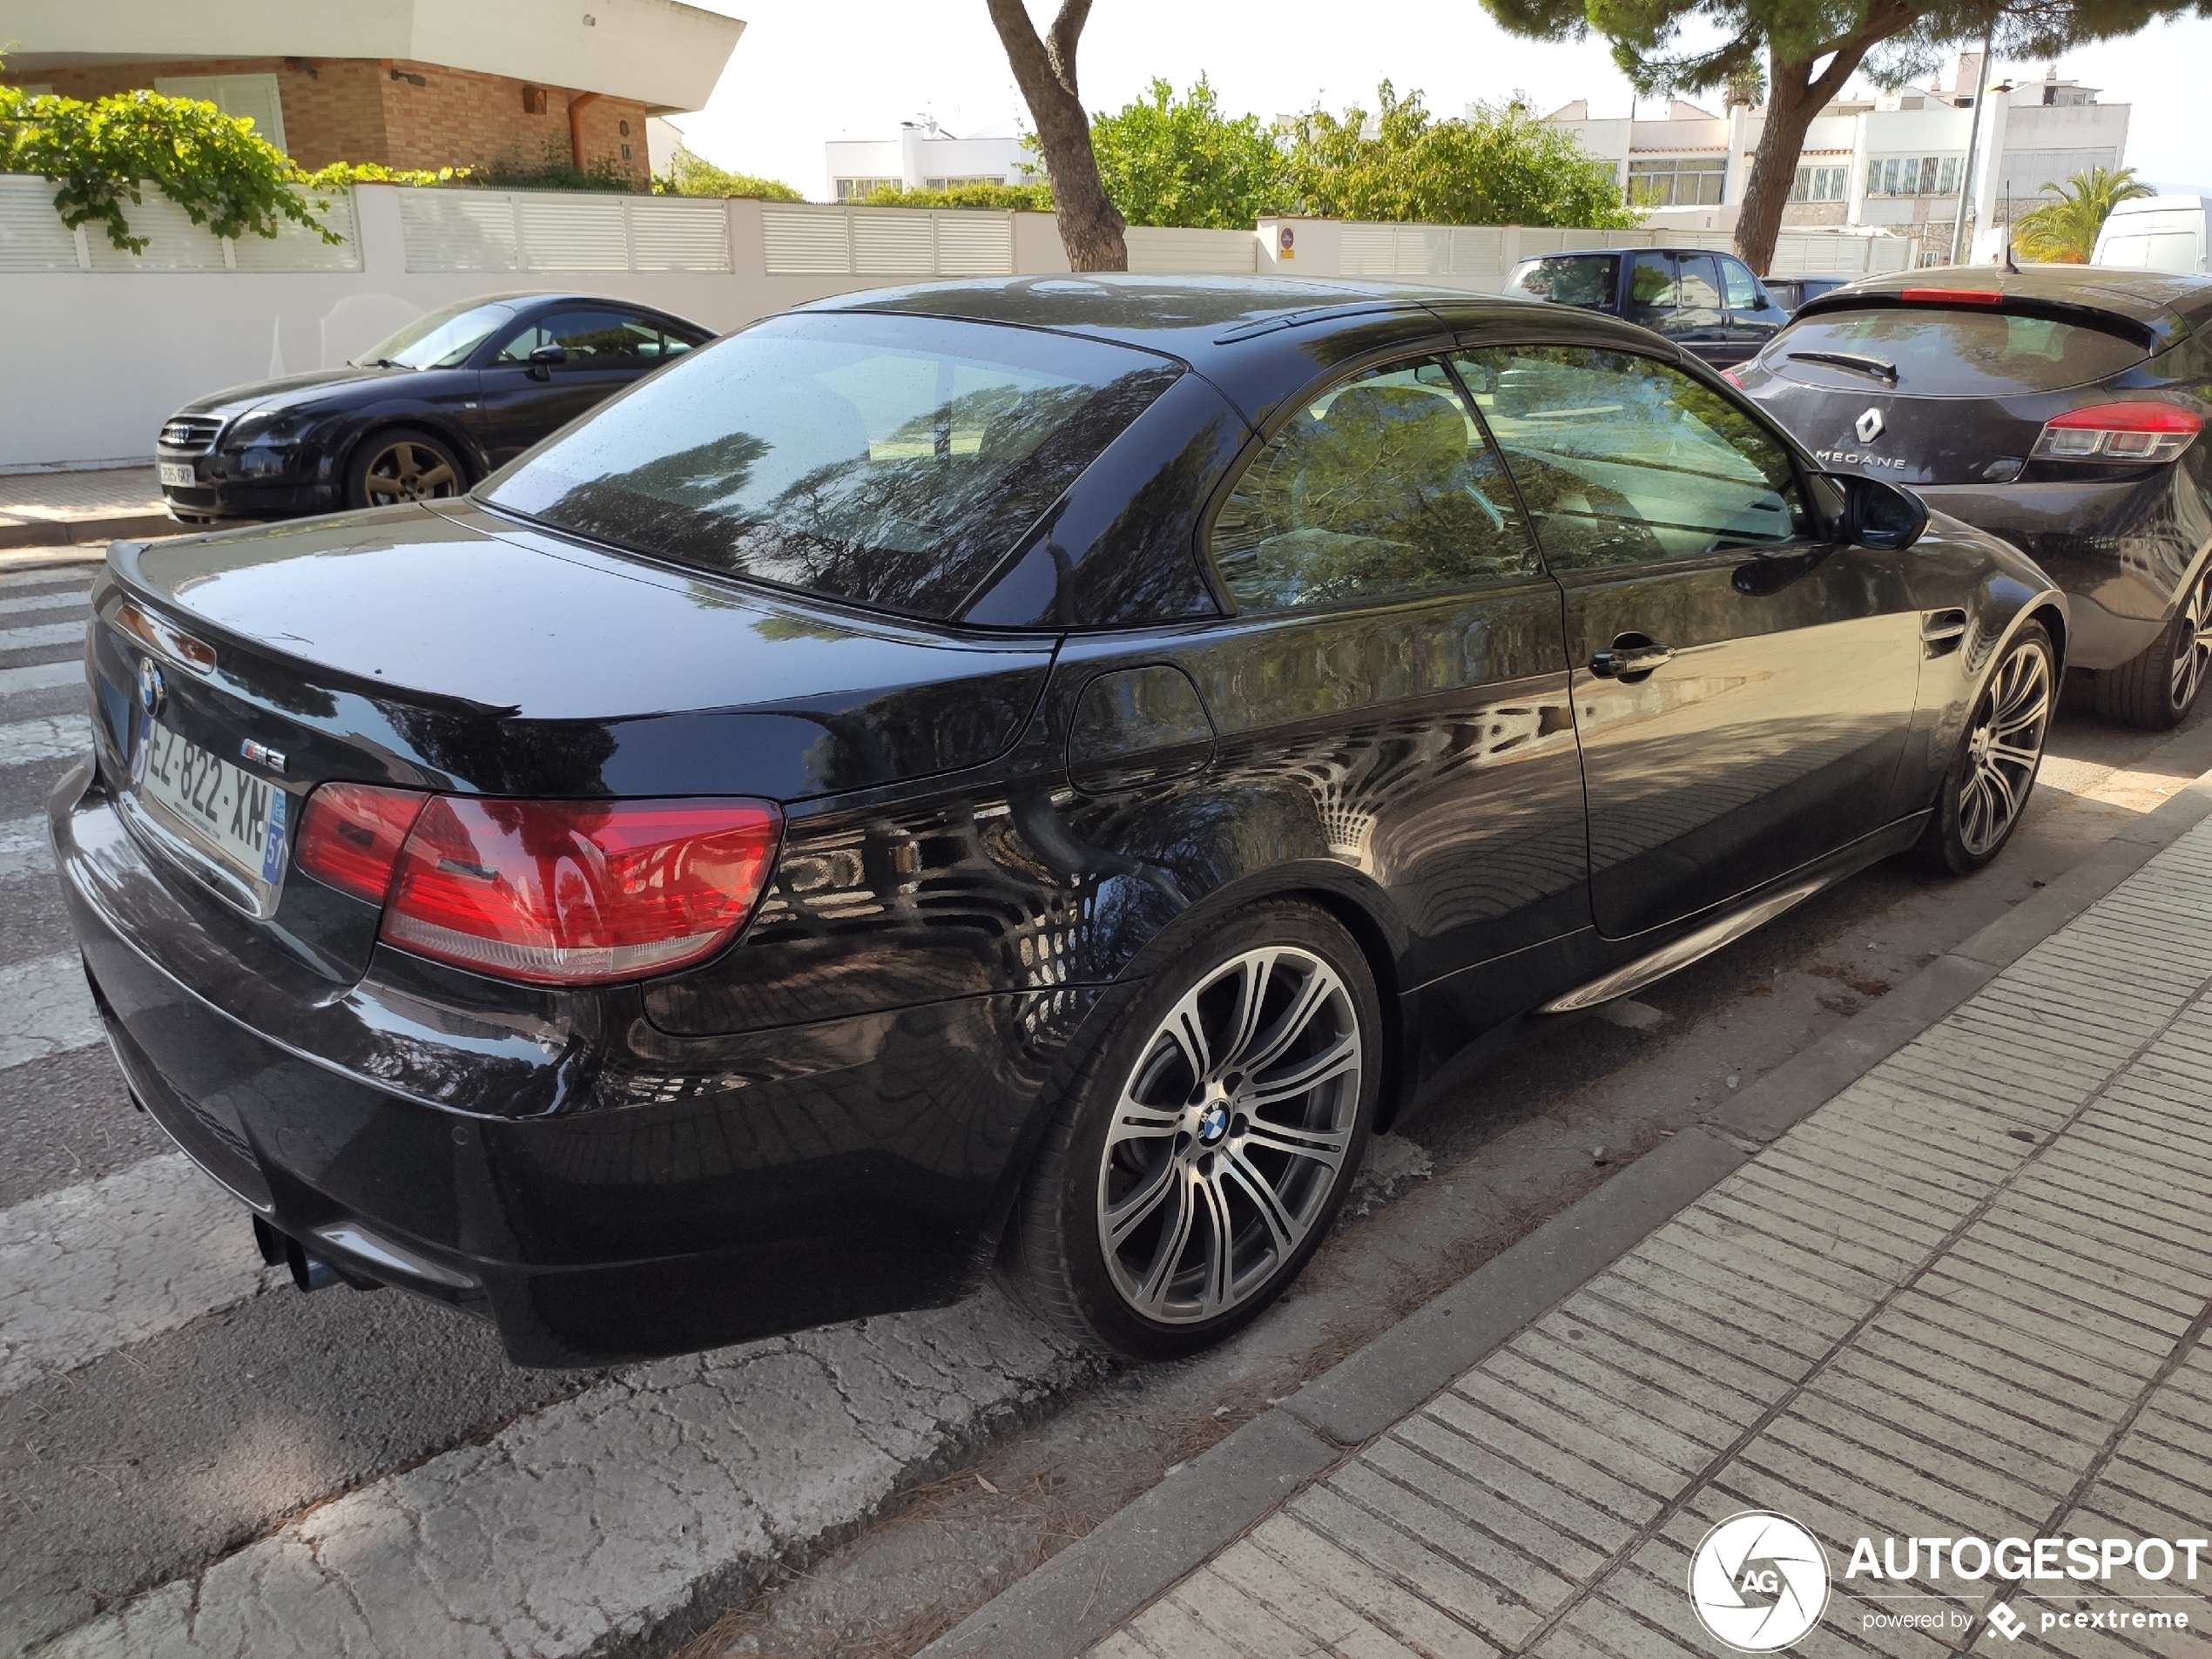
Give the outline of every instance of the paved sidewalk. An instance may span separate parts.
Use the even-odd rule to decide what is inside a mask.
[[[153,469],[150,464],[101,469],[0,474],[0,549],[99,542],[112,538],[178,534],[185,529],[168,515]]]
[[[1627,1658],[1726,1652],[1700,1625],[1685,1588],[1699,1541],[1729,1515],[1764,1509],[1801,1521],[1824,1547],[1834,1587],[1823,1617],[1791,1650],[1809,1655],[2039,1651],[2154,1655],[2212,1652],[2212,1360],[2202,1342],[2212,1305],[2212,821],[2189,831],[2042,942],[2003,948],[2007,966],[1777,1138],[1748,1117],[1689,1133],[1585,1201],[1585,1228],[1626,1232],[1624,1253],[1561,1298],[1541,1251],[1489,1268],[1382,1342],[1254,1422],[943,1638],[933,1654],[1090,1651],[1105,1659],[1522,1654]],[[2055,1543],[2040,1579],[2003,1579],[2033,1558],[1955,1557],[1950,1540],[2174,1541],[2173,1566],[2155,1581],[2092,1549],[2099,1576],[2073,1579]],[[1376,1420],[1366,1405],[1415,1374],[1452,1316],[1499,1323],[1484,1358]],[[1862,1537],[1916,1572],[1905,1581],[1846,1572]],[[1102,1642],[1072,1604],[1147,1595]],[[1128,1589],[1130,1568],[1176,1556],[1200,1564],[1143,1593]],[[1946,1540],[1940,1577],[1905,1553],[1931,1536]],[[1686,1183],[1712,1184],[1684,1206],[1664,1198]],[[1670,1219],[1637,1215],[1640,1191]]]

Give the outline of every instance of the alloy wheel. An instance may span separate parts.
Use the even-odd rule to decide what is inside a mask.
[[[461,494],[459,474],[451,461],[428,446],[409,439],[390,442],[370,461],[363,478],[363,489],[374,504],[451,497]]]
[[[1136,1313],[1160,1323],[1187,1324],[1214,1318],[1248,1300],[1270,1284],[1325,1211],[1354,1136],[1365,1058],[1355,1004],[1341,976],[1317,954],[1291,948],[1249,950],[1219,965],[1179,1001],[1156,1028],[1123,1086],[1105,1143],[1097,1189],[1096,1224],[1114,1287]]]
[[[2027,803],[2040,762],[2052,711],[2053,689],[2048,657],[2038,643],[2022,642],[2012,647],[1981,695],[1969,738],[1966,776],[1961,786],[1959,811],[1959,839],[1967,854],[1979,859],[2001,843]]]
[[[2184,713],[2191,707],[2202,685],[2208,664],[2212,663],[2212,568],[2209,568],[2192,586],[2182,608],[2176,652],[2170,667],[2170,692],[2173,708]]]

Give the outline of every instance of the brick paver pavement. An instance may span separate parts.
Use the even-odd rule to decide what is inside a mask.
[[[1740,1511],[1772,1511],[1802,1522],[1824,1546],[1834,1584],[1822,1620],[1791,1649],[1808,1656],[2030,1651],[2128,1655],[2212,1652],[2212,1547],[2148,1580],[2129,1562],[2094,1578],[1959,1579],[1952,1539],[2205,1540],[2212,1523],[2212,822],[2198,827],[1427,1403],[1315,1481],[1090,1650],[1100,1659],[1523,1655],[1629,1659],[1726,1651],[1697,1622],[1686,1589],[1693,1550],[1715,1524]],[[1904,1581],[1845,1573],[1861,1537],[1919,1572]],[[1945,1539],[1939,1578],[1928,1575],[1925,1543],[1927,1538]]]

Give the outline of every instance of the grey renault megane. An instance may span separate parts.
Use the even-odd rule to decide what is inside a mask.
[[[398,1285],[493,1320],[515,1359],[538,1366],[670,1352],[961,1296],[996,1267],[1049,1318],[1124,1355],[1186,1353],[1238,1329],[1288,1284],[1325,1233],[1372,1131],[1453,1055],[1629,992],[1891,853],[1969,871],[2005,846],[2033,784],[2069,633],[2065,597],[2020,554],[1874,478],[1832,475],[1694,356],[1612,318],[1463,293],[1287,281],[1106,277],[987,280],[853,295],[798,309],[687,355],[459,498],[111,550],[87,645],[96,745],[52,798],[51,831],[94,996],[135,1097],[250,1213],[265,1250],[305,1285]]]
[[[1909,484],[1931,507],[2012,540],[2050,574],[2072,598],[2071,665],[2088,671],[2101,711],[2153,730],[2174,726],[2189,711],[2212,665],[2212,453],[2199,438],[2212,406],[2212,279],[2080,266],[2046,266],[2020,271],[1946,269],[1870,280],[1807,301],[1789,327],[1732,377],[1810,446],[1824,466]]]

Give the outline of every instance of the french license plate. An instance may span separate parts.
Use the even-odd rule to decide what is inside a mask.
[[[145,726],[134,761],[133,775],[142,799],[154,806],[159,817],[185,830],[194,842],[263,888],[275,886],[282,871],[289,806],[285,791],[153,722]]]
[[[159,481],[164,486],[194,487],[198,482],[193,466],[190,463],[164,462],[158,463]]]

